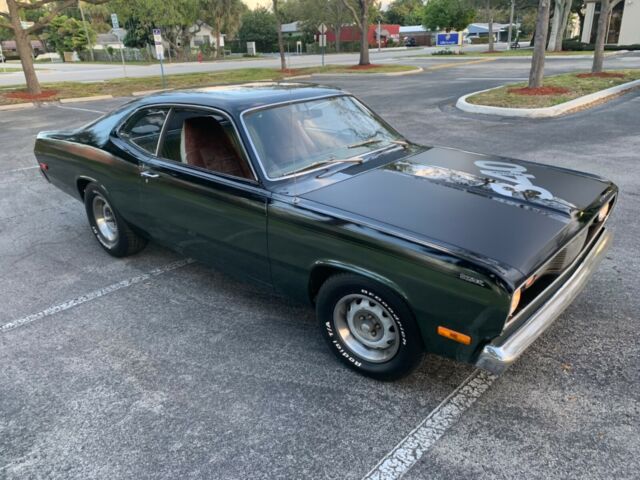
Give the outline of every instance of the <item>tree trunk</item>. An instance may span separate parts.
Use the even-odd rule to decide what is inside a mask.
[[[563,16],[563,10],[564,0],[554,0],[554,11],[553,16],[551,22],[551,29],[549,35],[549,39],[547,49],[549,51],[555,51],[556,40],[560,27],[560,23]]]
[[[510,50],[513,39],[512,38],[513,26],[514,18],[515,0],[511,0],[510,7],[509,27],[508,28],[508,47],[506,47]]]
[[[596,39],[594,47],[594,55],[592,69],[592,73],[598,73],[603,71],[604,49],[608,29],[611,6],[610,0],[601,0],[601,6]]]
[[[276,18],[277,33],[279,53],[280,53],[281,70],[286,70],[286,60],[284,46],[283,38],[281,28],[281,22],[279,17],[278,8],[278,0],[272,0],[273,7],[273,11]]]
[[[493,18],[491,6],[491,0],[487,0],[486,5],[487,12],[488,18],[488,36],[489,34],[488,41],[489,41],[488,46],[488,52],[494,52],[494,48],[493,25]]]
[[[550,0],[541,0],[539,1],[535,32],[535,43],[530,72],[528,88],[537,88],[542,86],[544,73],[545,52],[545,48],[548,29],[550,10]]]
[[[563,16],[557,38],[556,39],[555,51],[560,53],[563,49],[562,44],[565,37],[566,31],[568,24],[569,18],[571,11],[572,0],[565,0],[564,7]]]
[[[368,4],[367,0],[360,0],[360,15],[361,37],[360,54],[359,65],[369,65],[370,63],[369,55],[368,32],[369,28],[368,19]]]
[[[33,62],[33,55],[30,41],[25,31],[21,26],[19,10],[15,0],[7,0],[7,4],[9,12],[10,20],[16,43],[17,52],[20,58],[27,86],[28,92],[32,95],[37,95],[41,93],[41,88],[36,73]]]
[[[221,58],[220,51],[220,33],[221,29],[220,20],[216,18],[215,25],[215,32],[214,30],[215,38],[215,46],[216,50],[215,57],[217,58]]]
[[[336,39],[335,43],[336,53],[340,53],[341,41],[341,25],[338,25],[335,30],[336,34]]]

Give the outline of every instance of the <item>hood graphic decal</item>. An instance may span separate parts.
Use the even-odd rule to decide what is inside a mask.
[[[539,206],[541,211],[553,211],[549,213],[560,213],[570,216],[578,209],[575,205],[554,196],[545,190],[532,184],[529,180],[534,176],[530,174],[525,174],[526,170],[521,166],[514,175],[500,170],[494,165],[478,165],[480,175],[444,167],[414,162],[408,159],[404,159],[385,165],[385,169],[412,176],[426,179],[436,184],[458,189],[485,196],[491,197],[498,201],[521,207],[530,207]]]

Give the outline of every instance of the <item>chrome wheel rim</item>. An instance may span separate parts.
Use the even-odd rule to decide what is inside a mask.
[[[334,309],[334,323],[338,334],[344,344],[352,353],[369,362],[376,363],[382,363],[388,361],[396,355],[400,344],[399,328],[391,313],[378,302],[364,295],[358,294],[350,294],[340,299]]]
[[[98,238],[106,247],[112,247],[118,242],[118,230],[113,209],[102,195],[95,195],[92,202],[92,210],[97,229]]]

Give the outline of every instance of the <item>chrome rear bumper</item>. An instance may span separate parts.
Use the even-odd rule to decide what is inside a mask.
[[[557,279],[565,283],[556,292],[541,305],[523,322],[516,329],[508,330],[484,347],[476,362],[476,366],[496,374],[501,373],[509,367],[554,321],[575,298],[579,294],[605,254],[611,243],[612,235],[609,231],[605,230],[600,233],[598,240],[591,247],[587,254],[581,259],[578,267],[567,279],[563,278]]]

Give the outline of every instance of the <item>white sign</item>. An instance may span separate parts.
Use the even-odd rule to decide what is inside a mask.
[[[326,47],[326,34],[320,34],[318,37],[320,47]]]
[[[154,44],[157,45],[162,44],[162,40],[161,31],[160,29],[153,29],[152,31],[154,40]]]
[[[321,34],[325,34],[327,32],[327,28],[325,24],[323,23],[319,25],[318,29]]]
[[[164,60],[164,48],[162,44],[156,44],[155,46],[156,54],[156,58],[159,60]]]
[[[118,18],[116,13],[112,13],[111,16],[111,20],[113,29],[115,30],[119,29],[119,23]]]

